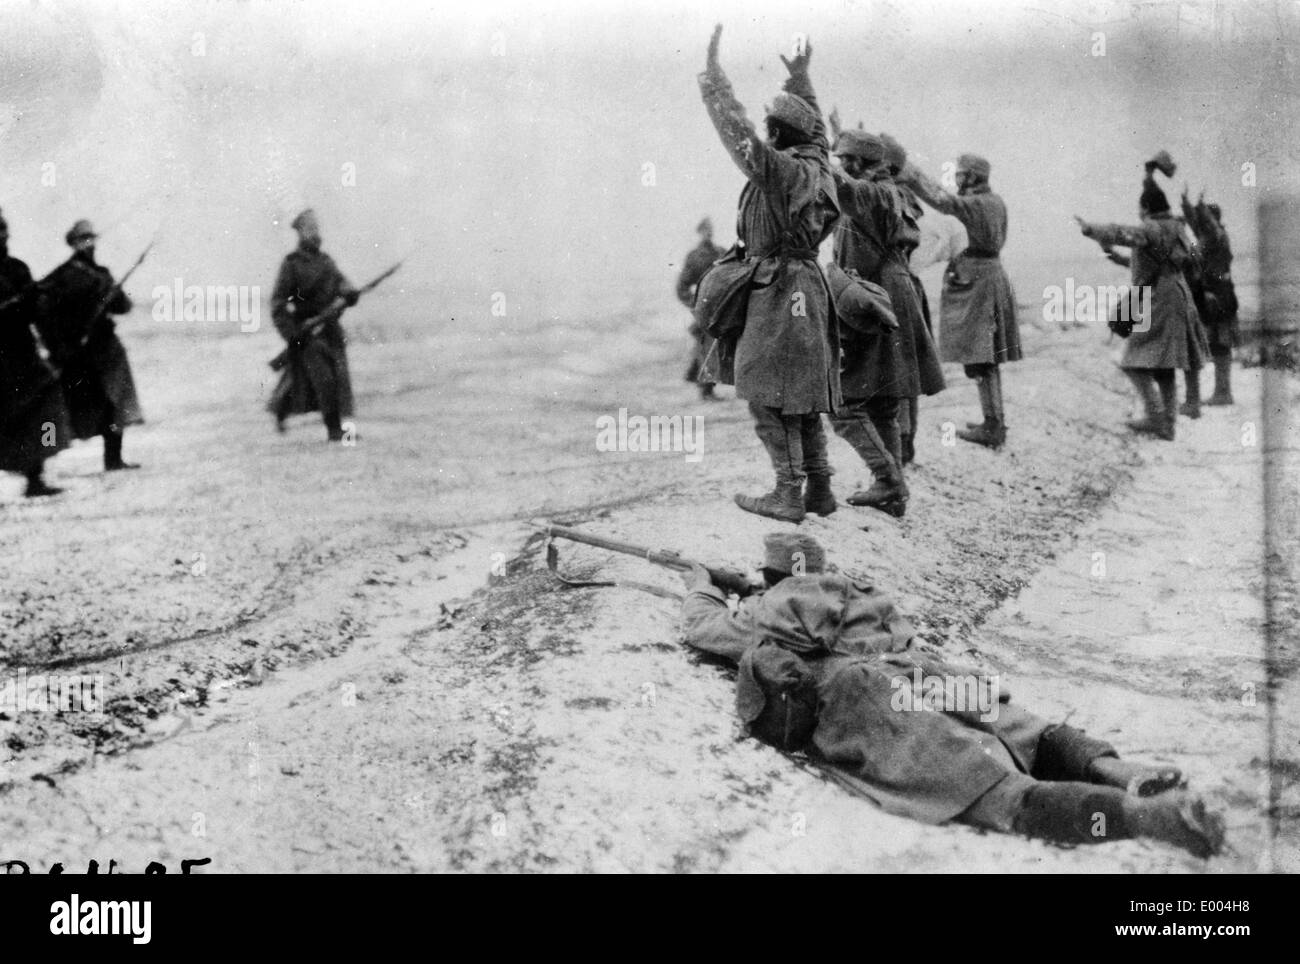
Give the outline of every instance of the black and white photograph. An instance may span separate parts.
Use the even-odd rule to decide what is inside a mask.
[[[0,861],[9,875],[485,874],[1276,875],[1300,872],[1300,5],[1292,0],[451,0],[0,0]],[[53,935],[148,934],[73,895],[36,924]],[[1249,909],[1228,904],[1177,925],[1249,935]],[[1161,904],[1125,902],[1124,926],[1170,926]]]

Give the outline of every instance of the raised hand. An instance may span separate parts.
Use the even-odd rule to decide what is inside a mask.
[[[833,139],[838,139],[842,131],[841,121],[837,106],[833,106],[828,118],[829,127],[832,134]]]
[[[715,27],[709,43],[706,64],[706,69],[713,70],[719,68],[719,61],[718,56],[720,43],[720,39],[722,32],[722,26],[719,22]]]
[[[804,36],[802,44],[796,44],[796,54],[792,59],[788,59],[782,54],[780,58],[790,75],[806,74],[812,51],[810,40]]]

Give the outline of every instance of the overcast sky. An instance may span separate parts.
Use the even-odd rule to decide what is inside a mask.
[[[67,255],[61,236],[76,217],[91,217],[102,230],[102,257],[120,269],[156,231],[162,240],[150,271],[196,284],[269,284],[281,255],[293,244],[286,220],[307,204],[321,212],[329,248],[357,283],[419,245],[405,284],[468,299],[507,288],[536,293],[535,304],[597,306],[611,287],[657,292],[691,242],[695,221],[708,212],[728,243],[741,181],[705,117],[696,83],[712,24],[725,24],[721,61],[756,119],[784,77],[779,57],[802,31],[813,44],[812,76],[826,108],[836,103],[847,120],[896,134],[932,174],[963,150],[985,153],[1011,212],[1008,264],[1036,280],[1049,262],[1097,256],[1072,227],[1073,212],[1100,219],[1132,218],[1144,159],[1164,147],[1180,162],[1179,176],[1221,202],[1240,249],[1250,247],[1254,203],[1297,173],[1295,4],[1183,3],[727,2],[548,3],[164,2],[0,2],[0,203],[10,220],[14,251],[42,274]],[[1242,184],[1243,164],[1256,164],[1256,186]]]

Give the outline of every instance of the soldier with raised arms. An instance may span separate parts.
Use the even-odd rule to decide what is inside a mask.
[[[833,508],[822,414],[834,411],[840,403],[838,335],[830,290],[817,259],[819,245],[832,232],[838,213],[825,128],[808,73],[811,47],[804,44],[792,59],[781,58],[790,73],[765,118],[766,140],[759,135],[736,96],[718,60],[721,25],[717,26],[709,44],[706,69],[698,78],[705,106],[724,148],[747,180],[739,200],[737,248],[731,256],[742,263],[744,298],[740,330],[717,334],[704,378],[735,386],[737,396],[747,401],[776,476],[772,492],[759,496],[739,494],[734,499],[743,510],[797,524],[806,512]]]

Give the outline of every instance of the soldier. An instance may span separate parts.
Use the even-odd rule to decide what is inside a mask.
[[[829,287],[817,261],[818,246],[831,232],[838,214],[825,130],[807,70],[811,51],[807,46],[791,60],[781,57],[790,75],[766,116],[767,142],[760,137],[746,115],[717,59],[721,25],[711,38],[705,71],[698,77],[705,106],[727,152],[747,179],[738,204],[738,248],[753,267],[741,334],[715,343],[707,367],[723,364],[723,352],[731,359],[737,396],[748,401],[757,432],[773,463],[776,479],[773,492],[758,497],[739,494],[734,499],[743,510],[795,523],[803,520],[806,504],[811,511],[834,510],[821,414],[834,411],[840,403],[838,336]],[[725,371],[716,380],[727,384]]]
[[[1213,394],[1204,404],[1213,406],[1232,405],[1231,380],[1232,349],[1239,343],[1238,305],[1231,273],[1232,253],[1227,231],[1222,222],[1220,207],[1216,204],[1206,204],[1202,193],[1195,206],[1190,203],[1185,186],[1181,199],[1183,212],[1187,222],[1195,234],[1201,251],[1201,281],[1202,297],[1198,308],[1206,328],[1215,371],[1215,386]]]
[[[920,306],[924,330],[914,327],[918,377],[920,393],[929,396],[942,392],[946,385],[934,340],[931,312],[925,288],[912,263],[913,257],[922,240],[920,225],[923,210],[912,189],[898,180],[907,159],[906,151],[899,142],[888,134],[882,132],[879,136],[884,147],[886,168],[903,197],[903,224],[895,239],[895,244],[902,250]],[[904,465],[913,463],[915,455],[915,444],[919,415],[919,396],[914,395],[906,399],[900,410],[901,447]]]
[[[45,461],[71,444],[67,410],[57,376],[40,355],[31,329],[38,307],[37,293],[28,265],[8,253],[8,224],[0,214],[0,470],[20,473],[27,479],[25,497],[55,496],[64,490],[46,483],[43,473]]]
[[[832,170],[842,214],[834,232],[834,258],[838,266],[886,289],[899,326],[895,330],[854,331],[841,316],[840,339],[842,347],[841,384],[845,398],[842,409],[830,417],[834,430],[854,447],[875,476],[871,487],[848,496],[849,505],[872,507],[901,518],[910,496],[904,479],[899,416],[900,401],[920,391],[914,343],[915,327],[923,327],[921,311],[901,249],[892,242],[903,226],[903,199],[884,169],[884,148],[879,138],[861,130],[839,131],[836,112],[831,113],[831,127],[836,139],[834,151],[841,165]]]
[[[1000,366],[1022,357],[1014,293],[999,257],[1006,240],[1008,220],[1005,202],[989,188],[990,163],[974,153],[958,157],[956,175],[958,194],[951,194],[907,161],[899,173],[899,181],[912,188],[926,204],[961,221],[968,234],[968,247],[950,263],[945,275],[941,306],[940,356],[943,361],[962,363],[967,377],[977,380],[984,419],[982,423],[969,423],[968,428],[957,433],[961,439],[998,450],[1006,441],[1006,426]]]
[[[676,291],[678,299],[689,309],[694,308],[696,289],[700,280],[716,260],[724,254],[724,250],[713,243],[713,224],[706,216],[696,228],[701,242],[687,254],[677,281]],[[689,382],[697,382],[707,351],[707,336],[698,322],[693,319],[689,331],[693,339],[694,346],[691,361],[684,379]],[[698,381],[701,397],[707,400],[716,400],[713,381]]]
[[[842,782],[876,801],[884,810],[934,824],[952,821],[1069,844],[1084,844],[1143,836],[1175,844],[1202,858],[1221,852],[1224,822],[1199,799],[1184,792],[1182,774],[1174,768],[1151,768],[1120,760],[1113,747],[1063,723],[1053,724],[1013,704],[996,677],[946,662],[942,653],[921,641],[890,599],[867,581],[827,570],[823,547],[807,534],[786,532],[766,537],[763,575],[767,590],[740,600],[734,612],[701,565],[684,574],[689,590],[682,607],[686,644],[737,664],[737,710],[748,731],[787,752],[803,752],[828,765]],[[969,703],[946,697],[959,691],[978,696]]]
[[[1120,364],[1138,392],[1144,406],[1145,418],[1127,424],[1131,430],[1173,442],[1177,416],[1175,370],[1188,370],[1190,337],[1197,320],[1195,303],[1183,271],[1190,254],[1179,222],[1171,215],[1169,203],[1162,189],[1156,184],[1149,167],[1139,202],[1140,225],[1133,226],[1093,224],[1077,218],[1083,234],[1097,241],[1104,250],[1117,245],[1129,248],[1131,264],[1132,288],[1141,308],[1118,307],[1128,310],[1136,323],[1127,339]]]
[[[339,319],[342,308],[356,304],[360,294],[343,276],[330,256],[322,252],[320,228],[316,213],[309,208],[298,215],[291,224],[299,237],[298,247],[284,258],[271,297],[272,317],[277,330],[288,344],[289,360],[267,406],[275,417],[277,430],[283,433],[288,415],[321,411],[330,443],[344,440],[342,422],[353,415],[353,396],[345,347],[346,339]]]
[[[116,334],[116,324],[107,316],[126,314],[133,307],[130,299],[112,277],[109,270],[95,262],[95,243],[98,237],[89,221],[79,219],[64,237],[73,250],[72,256],[38,284],[40,308],[36,324],[54,367],[58,370],[70,416],[72,436],[80,440],[102,435],[104,471],[137,469],[140,465],[124,461],[122,454],[124,432],[127,426],[144,422],[126,350]]]

